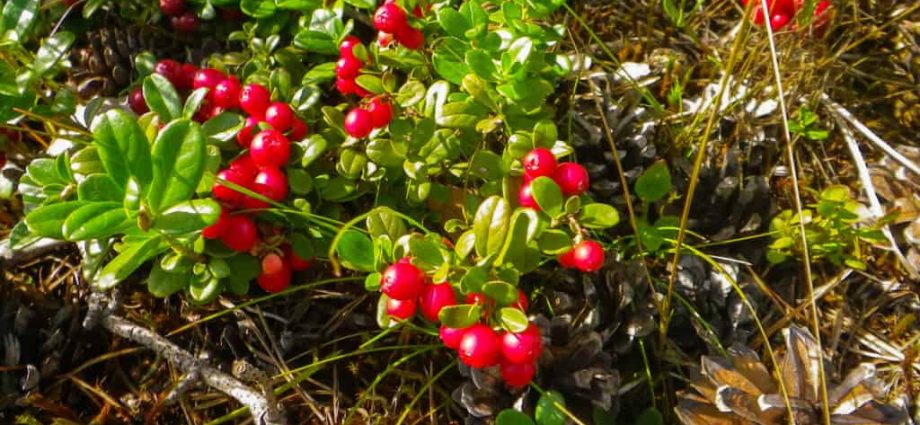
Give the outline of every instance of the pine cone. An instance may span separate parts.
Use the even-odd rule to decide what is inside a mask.
[[[824,361],[816,341],[807,329],[791,327],[784,330],[786,349],[778,358],[779,369],[774,375],[781,377],[785,394],[780,385],[760,360],[756,352],[745,346],[735,345],[728,350],[729,358],[702,356],[700,373],[690,384],[692,389],[678,394],[679,402],[675,412],[682,423],[687,425],[744,424],[778,425],[789,423],[789,411],[798,425],[821,424],[821,403],[818,361]],[[828,384],[828,398],[832,424],[894,425],[908,423],[906,412],[875,400],[879,395],[879,384],[874,378],[875,367],[867,362],[852,370],[839,385]],[[825,365],[825,373],[833,369]]]

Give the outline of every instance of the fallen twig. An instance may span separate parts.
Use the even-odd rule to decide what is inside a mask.
[[[48,253],[61,248],[69,244],[69,242],[51,239],[43,238],[23,248],[14,250],[10,248],[10,239],[5,239],[0,242],[0,268],[9,269],[42,256]]]
[[[190,376],[198,376],[203,383],[234,398],[251,412],[256,424],[263,425],[286,425],[286,420],[278,406],[264,396],[263,392],[252,388],[230,375],[215,368],[158,334],[115,314],[118,305],[116,297],[109,297],[101,293],[94,293],[90,296],[88,312],[83,327],[90,328],[99,325],[116,335],[132,341],[156,352]],[[183,387],[188,387],[189,383],[185,381]]]

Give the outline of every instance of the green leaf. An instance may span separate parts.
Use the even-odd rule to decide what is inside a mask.
[[[102,269],[98,278],[92,285],[100,290],[106,290],[110,289],[128,277],[143,264],[166,249],[167,245],[163,241],[159,235],[138,240],[126,241],[120,253]]]
[[[653,407],[650,407],[641,414],[636,420],[636,425],[661,425],[665,424],[663,416],[660,411]]]
[[[355,230],[348,230],[342,236],[339,241],[336,251],[344,266],[350,269],[367,272],[371,272],[375,271],[374,249],[371,239],[365,234]]]
[[[62,233],[67,240],[76,241],[92,239],[102,239],[116,234],[122,231],[128,223],[128,218],[121,202],[91,202],[72,212],[63,223]]]
[[[665,197],[671,191],[671,178],[669,170],[665,162],[662,160],[657,162],[643,172],[635,184],[635,192],[641,199],[647,202],[655,202]]]
[[[158,261],[156,261],[150,274],[147,279],[147,287],[149,292],[156,297],[166,297],[175,293],[184,288],[190,279],[186,269],[179,273],[168,272],[162,269]]]
[[[162,122],[168,122],[181,116],[182,110],[182,105],[178,94],[172,84],[164,77],[158,74],[152,74],[144,79],[142,86],[144,97],[150,109],[156,113],[160,118]]]
[[[258,259],[250,255],[242,253],[227,259],[230,270],[230,274],[226,280],[228,289],[235,295],[245,295],[249,289],[249,283],[261,273],[261,264]]]
[[[488,81],[495,81],[498,71],[490,55],[483,50],[479,49],[471,49],[466,53],[465,58],[466,63],[473,72],[480,77]]]
[[[362,74],[356,78],[356,83],[361,87],[374,94],[380,94],[386,91],[384,87],[380,78],[376,76],[368,74]]]
[[[548,177],[543,176],[535,179],[531,182],[531,191],[534,199],[542,211],[553,218],[560,218],[564,213],[564,200],[561,189],[553,180]]]
[[[39,236],[62,240],[64,239],[63,228],[64,222],[69,215],[76,210],[88,204],[82,201],[71,201],[60,203],[50,204],[41,206],[33,210],[27,214],[24,221],[32,233]]]
[[[381,236],[389,236],[391,240],[397,240],[407,232],[406,225],[402,219],[387,208],[376,208],[368,214],[366,221],[366,226],[369,233],[373,238],[377,238]]]
[[[119,109],[111,109],[104,114],[96,126],[93,133],[98,155],[108,175],[121,187],[126,187],[129,177],[134,177],[141,189],[143,195],[152,179],[152,164],[149,142],[133,116]]]
[[[430,240],[423,238],[412,238],[409,242],[410,250],[411,254],[420,262],[423,269],[429,270],[442,265],[445,261],[441,253],[439,245]]]
[[[191,279],[188,288],[188,293],[193,302],[200,304],[204,304],[212,302],[222,291],[222,286],[220,283],[220,279],[216,277],[212,277],[204,281],[200,281],[197,279]]]
[[[452,7],[440,8],[438,12],[438,21],[441,27],[450,35],[461,39],[465,38],[465,33],[471,28],[471,24],[465,17]]]
[[[504,409],[496,416],[496,425],[535,425],[532,419],[523,413],[512,409]]]
[[[78,197],[80,200],[97,202],[106,201],[121,202],[125,195],[124,188],[118,186],[112,178],[105,174],[91,174],[84,179],[78,186]]]
[[[224,112],[208,120],[201,126],[204,133],[208,138],[224,142],[233,139],[242,128],[244,124],[245,120],[241,115],[230,112]]]
[[[39,78],[56,65],[69,50],[75,39],[75,35],[67,31],[60,31],[45,40],[36,55],[35,60],[32,64],[33,78]]]
[[[477,304],[460,304],[456,305],[448,306],[442,308],[438,315],[441,324],[450,328],[459,329],[466,328],[478,322],[482,315],[481,307]]]
[[[153,151],[153,179],[150,190],[147,196],[147,204],[153,212],[157,213],[189,198],[193,195],[203,175],[206,162],[206,144],[204,134],[199,125],[190,121],[183,119],[172,122],[160,132],[155,141]]]
[[[181,117],[187,119],[191,120],[202,106],[210,90],[202,87],[195,90],[187,97],[182,110]]]
[[[396,103],[405,108],[413,106],[419,103],[425,96],[425,86],[420,82],[416,80],[408,80],[400,89],[397,93],[396,98]]]
[[[503,327],[510,332],[517,333],[525,331],[529,325],[529,321],[525,313],[518,308],[514,307],[504,307],[499,310],[499,319]]]
[[[508,231],[510,216],[510,207],[507,200],[499,196],[491,196],[481,203],[476,213],[473,224],[473,232],[475,235],[475,250],[480,257],[486,257],[492,255],[497,254],[504,244],[506,235]]]
[[[436,53],[432,55],[432,64],[437,74],[446,80],[458,86],[462,84],[462,78],[470,72],[469,67],[464,63],[451,56],[440,53]]]
[[[471,229],[464,232],[457,240],[455,244],[455,252],[459,258],[463,258],[467,257],[473,250],[475,245],[476,237],[474,231]]]
[[[535,410],[535,418],[537,425],[563,425],[566,420],[566,416],[561,408],[565,408],[565,402],[562,394],[555,391],[546,391],[541,396],[537,403]]]
[[[380,285],[381,273],[376,272],[367,275],[364,282],[365,290],[370,291],[379,291]]]
[[[505,172],[501,157],[497,154],[489,150],[478,150],[473,156],[470,161],[469,169],[472,174],[485,180],[497,180],[504,176]]]
[[[607,204],[599,203],[586,204],[582,209],[578,220],[581,225],[588,228],[601,229],[612,227],[619,223],[619,215],[617,210],[613,207]]]
[[[554,229],[548,229],[541,234],[537,241],[537,245],[543,253],[555,255],[568,251],[572,246],[572,239],[565,231]]]
[[[319,135],[313,135],[298,144],[303,148],[303,155],[301,161],[301,166],[305,168],[322,155],[322,153],[326,150],[328,143],[325,138]]]
[[[221,212],[221,206],[214,200],[209,198],[207,199],[196,199],[178,203],[166,210],[153,221],[153,229],[165,234],[177,235],[195,232],[215,223],[219,217]]]
[[[518,297],[517,288],[509,283],[501,281],[491,281],[484,284],[482,288],[482,292],[494,300],[500,305],[509,305],[517,301]]]
[[[4,6],[2,12],[2,19],[0,19],[0,35],[4,35],[4,38],[13,41],[20,41],[30,29],[38,16],[40,0],[8,0]]]

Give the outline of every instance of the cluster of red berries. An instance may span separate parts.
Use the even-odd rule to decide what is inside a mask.
[[[293,272],[305,270],[311,266],[312,262],[297,255],[289,244],[282,245],[280,253],[276,251],[271,252],[263,256],[261,263],[261,270],[260,274],[257,278],[257,282],[262,289],[270,293],[274,293],[279,292],[287,288],[290,284]]]
[[[159,0],[159,6],[162,13],[170,19],[170,25],[177,31],[185,33],[190,33],[197,30],[200,23],[196,14],[192,11],[187,9],[186,0]]]
[[[548,177],[554,180],[561,190],[565,197],[582,195],[588,188],[590,183],[587,170],[579,164],[572,162],[565,162],[557,164],[554,154],[547,148],[535,148],[525,155],[522,161],[524,169],[524,180],[518,194],[519,204],[524,207],[539,210],[539,207],[532,194],[531,182],[538,177]]]
[[[458,351],[460,360],[469,367],[480,368],[499,366],[501,375],[508,385],[515,388],[529,385],[536,372],[536,362],[542,351],[542,341],[539,329],[532,322],[523,332],[496,331],[486,323],[477,323],[465,328],[451,328],[441,324],[439,335],[445,346]],[[457,295],[452,285],[446,282],[436,284],[429,281],[423,272],[413,265],[409,258],[404,258],[387,268],[381,276],[380,289],[388,298],[386,311],[389,316],[402,320],[410,320],[418,311],[427,320],[438,324],[440,311],[445,307],[457,305]],[[482,293],[469,293],[464,301],[469,304],[479,304],[485,308],[484,317],[491,317],[492,301]],[[513,306],[525,312],[528,304],[526,295],[518,289],[518,300]]]
[[[340,55],[339,59],[336,63],[335,71],[336,75],[336,89],[343,95],[355,94],[361,97],[365,97],[371,95],[368,91],[358,85],[356,79],[359,75],[364,64],[363,61],[354,54],[354,47],[362,43],[356,36],[347,36],[341,43],[339,47]]]
[[[373,98],[363,106],[352,109],[346,115],[344,121],[344,129],[351,137],[358,138],[367,137],[373,129],[386,127],[392,119],[393,107],[385,96],[378,96]],[[360,74],[363,63],[354,53],[354,47],[361,43],[359,39],[353,36],[347,36],[340,45],[340,58],[336,63],[336,87],[342,95],[355,94],[363,98],[369,97],[370,93],[356,83],[356,79]]]
[[[415,50],[421,48],[424,44],[424,35],[422,31],[411,26],[409,20],[407,13],[394,0],[388,0],[376,10],[373,19],[373,25],[378,31],[378,42],[381,47],[387,47],[394,41],[407,48]],[[421,6],[416,6],[412,13],[419,18],[423,15]]]
[[[803,6],[803,0],[768,0],[768,13],[770,20],[770,25],[773,30],[778,30],[784,27],[792,21],[794,17]],[[817,33],[821,34],[826,27],[829,17],[827,12],[831,5],[830,0],[820,0],[816,5],[814,13],[814,26]],[[753,0],[752,12],[752,19],[755,24],[760,25],[764,25],[764,17],[761,0]],[[750,0],[741,0],[742,4],[746,6]]]

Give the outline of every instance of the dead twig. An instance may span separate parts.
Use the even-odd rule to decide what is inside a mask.
[[[6,239],[0,242],[0,268],[6,269],[10,269],[61,248],[69,244],[69,242],[45,238],[42,238],[21,249],[10,249],[10,240]]]

